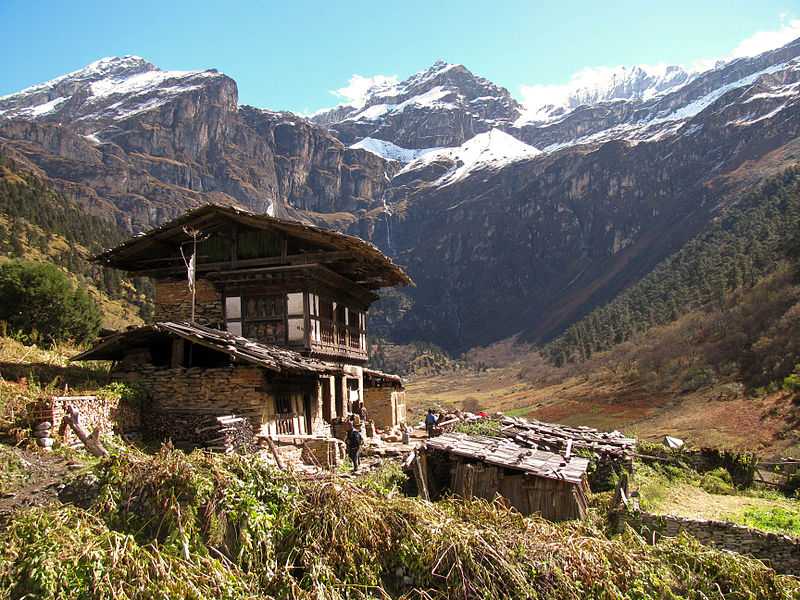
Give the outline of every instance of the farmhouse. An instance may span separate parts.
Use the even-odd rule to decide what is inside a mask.
[[[398,377],[371,371],[364,375],[368,355],[366,326],[368,308],[377,298],[376,289],[412,283],[408,275],[374,246],[354,236],[227,207],[208,204],[95,257],[101,264],[155,280],[155,323],[105,337],[75,360],[114,360],[113,374],[122,380],[135,380],[145,388],[150,401],[143,411],[142,426],[159,437],[190,440],[199,422],[211,415],[236,414],[248,418],[255,431],[267,435],[297,435],[327,433],[331,423],[359,411],[371,397],[376,398],[375,414],[391,413],[386,424],[396,424],[405,418],[398,394],[403,385]],[[372,395],[372,387],[383,391]]]

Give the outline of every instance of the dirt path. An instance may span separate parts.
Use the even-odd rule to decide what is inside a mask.
[[[58,501],[58,487],[74,465],[62,457],[51,453],[39,452],[13,447],[3,446],[3,468],[16,471],[16,477],[7,476],[5,484],[0,491],[0,529],[7,521],[9,516],[18,509],[33,506],[38,506]]]

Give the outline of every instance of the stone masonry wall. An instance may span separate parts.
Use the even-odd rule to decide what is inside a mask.
[[[156,321],[191,321],[191,294],[185,281],[158,281],[155,287],[155,306],[154,317]],[[203,325],[212,326],[220,326],[223,322],[223,310],[221,293],[208,281],[204,279],[198,279],[196,283],[195,312],[195,321]]]
[[[800,538],[766,532],[725,522],[688,519],[670,515],[656,515],[645,512],[625,512],[623,520],[644,536],[647,541],[651,543],[662,536],[673,537],[683,531],[697,538],[701,543],[722,549],[752,556],[762,560],[778,572],[793,575],[800,575]]]
[[[234,414],[248,418],[257,432],[262,424],[275,416],[275,402],[271,394],[265,391],[264,371],[258,367],[241,365],[218,368],[159,368],[149,365],[138,365],[135,370],[115,373],[118,377],[139,385],[147,392],[150,402],[143,414],[143,423],[148,432],[157,437],[190,440],[194,437],[193,430],[199,417],[211,415],[223,415]]]
[[[139,432],[141,428],[141,406],[131,406],[128,402],[93,396],[62,396],[46,398],[40,401],[34,410],[31,426],[44,422],[51,422],[53,435],[57,434],[66,412],[66,408],[69,403],[78,409],[82,425],[90,432],[99,428],[101,434],[114,433],[122,434]],[[67,428],[62,435],[63,442],[68,443],[78,440],[71,428]]]
[[[392,401],[392,395],[393,389],[389,387],[364,387],[364,400],[368,415],[368,419],[374,421],[375,425],[380,428],[390,428],[394,426],[394,409]]]

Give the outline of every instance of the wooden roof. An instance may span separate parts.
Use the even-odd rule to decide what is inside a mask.
[[[469,435],[461,433],[446,433],[425,441],[424,449],[442,451],[454,455],[476,460],[499,467],[521,471],[539,477],[562,481],[577,485],[582,483],[589,463],[588,459],[572,455],[568,458],[556,453],[521,446],[508,439]]]
[[[501,433],[506,436],[525,446],[556,452],[563,452],[569,443],[572,449],[584,449],[621,459],[631,458],[636,444],[636,439],[627,437],[618,431],[610,432],[602,432],[596,429],[584,426],[574,427],[520,418],[508,417],[503,417],[501,421]]]
[[[367,368],[363,368],[363,374],[366,386],[370,382],[374,382],[381,385],[391,385],[397,387],[404,388],[402,379],[399,375],[386,373],[378,370]]]
[[[299,374],[334,374],[342,371],[339,366],[304,356],[297,352],[276,346],[263,344],[219,330],[187,322],[159,322],[154,324],[122,332],[102,339],[92,348],[75,356],[70,360],[120,360],[130,349],[146,345],[159,337],[178,337],[223,353],[240,360],[272,371]]]
[[[154,252],[163,251],[165,246],[174,247],[190,239],[184,230],[185,226],[209,233],[231,222],[262,230],[271,230],[323,249],[324,253],[330,253],[326,265],[332,270],[369,289],[414,284],[402,268],[395,264],[374,245],[358,237],[294,221],[277,218],[233,207],[209,204],[193,210],[148,232],[134,237],[114,248],[95,256],[93,260],[106,266],[132,272],[143,272],[153,267],[148,260]]]

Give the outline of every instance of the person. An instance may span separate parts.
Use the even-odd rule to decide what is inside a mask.
[[[356,415],[348,432],[345,442],[348,455],[353,465],[353,474],[358,471],[360,456],[360,450],[363,440],[360,430],[360,419],[358,415]]]
[[[433,433],[434,427],[437,421],[436,417],[432,409],[429,409],[425,418],[425,425],[428,437],[429,438],[433,437]]]
[[[367,420],[367,410],[365,405],[362,401],[359,413],[362,421],[366,424]]]

